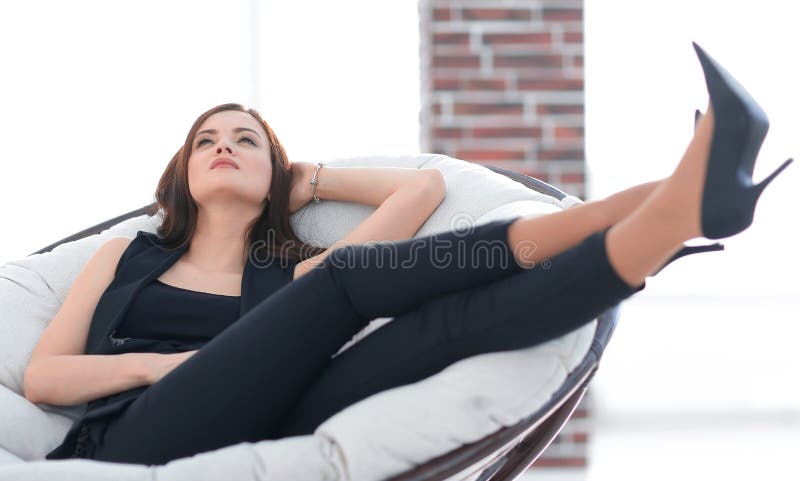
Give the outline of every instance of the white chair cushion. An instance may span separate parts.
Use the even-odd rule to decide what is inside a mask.
[[[98,479],[113,476],[120,479],[257,479],[337,479],[370,480],[391,476],[519,421],[546,403],[588,351],[596,324],[592,322],[562,337],[531,348],[482,355],[465,359],[422,381],[376,394],[341,411],[319,426],[314,435],[235,445],[152,468],[82,460],[42,461],[0,466],[0,479]],[[61,245],[48,253],[32,256],[0,266],[0,383],[7,388],[0,395],[0,424],[14,426],[0,433],[0,448],[23,460],[41,459],[62,440],[72,422],[84,411],[86,404],[71,406],[33,405],[21,397],[22,375],[35,343],[60,306],[72,282],[96,249],[113,236],[134,237],[138,230],[154,232],[161,218],[141,216],[124,221],[101,233]],[[419,154],[406,156],[353,157],[328,161],[330,167],[381,166],[442,169],[448,187],[447,198],[415,235],[423,236],[469,224],[478,224],[519,215],[545,215],[582,202],[571,195],[563,203],[480,166],[438,154]],[[369,216],[375,207],[351,203],[325,201],[308,205],[291,217],[292,225],[300,238],[314,245],[329,246]],[[344,350],[393,318],[375,319],[345,345]]]
[[[23,463],[25,462],[21,459],[2,448],[0,448],[0,466],[7,465],[15,463]]]
[[[2,412],[0,419],[0,448],[9,451],[19,458],[26,460],[33,460],[41,458],[61,442],[57,433],[65,433],[73,423],[69,418],[45,411],[23,397],[3,386],[0,386],[0,408]]]
[[[116,463],[78,459],[42,461],[0,464],[0,481],[106,481],[110,479],[117,481],[220,481],[267,480],[274,481],[307,480],[332,481],[346,479],[334,443],[324,437],[308,435],[253,443],[245,442],[173,461],[163,466],[152,467],[125,463]]]

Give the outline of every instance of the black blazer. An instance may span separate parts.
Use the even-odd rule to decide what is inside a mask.
[[[115,337],[116,332],[134,298],[143,287],[157,278],[178,260],[189,248],[185,247],[172,251],[164,249],[157,234],[139,231],[123,253],[115,270],[115,277],[99,299],[93,315],[87,338],[85,354],[119,354],[129,352],[174,352],[174,346],[167,341]],[[292,281],[297,260],[267,256],[256,250],[249,256],[242,277],[239,318],[279,289]],[[73,424],[61,444],[49,453],[45,459],[66,459],[77,455],[76,448],[84,445],[95,430],[102,428],[88,425],[92,420],[103,423],[102,419],[119,412],[136,399],[149,385],[134,388],[90,401],[82,416]],[[200,344],[187,349],[199,348]]]
[[[177,261],[189,248],[183,247],[173,251],[168,251],[162,248],[159,237],[153,233],[138,231],[136,236],[121,256],[113,280],[101,296],[95,309],[88,334],[86,346],[86,354],[112,354],[124,352],[148,352],[146,345],[131,346],[138,340],[127,338],[121,339],[113,337],[132,301],[140,289],[157,278]],[[255,253],[248,256],[242,278],[239,317],[243,315],[263,300],[285,285],[292,281],[297,260],[259,255]]]

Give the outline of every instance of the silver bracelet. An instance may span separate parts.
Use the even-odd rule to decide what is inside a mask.
[[[317,186],[318,182],[318,175],[320,168],[326,164],[323,162],[318,162],[315,172],[310,181],[312,188],[313,201],[316,203],[320,203],[320,200],[316,193]]]

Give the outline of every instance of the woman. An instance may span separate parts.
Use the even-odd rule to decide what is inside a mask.
[[[90,401],[88,411],[47,459],[75,457],[153,465],[238,443],[308,433],[337,411],[374,393],[428,377],[460,359],[482,353],[532,346],[571,331],[644,288],[646,280],[677,256],[687,239],[729,237],[749,227],[759,193],[791,160],[757,186],[750,185],[754,159],[768,128],[765,116],[753,99],[695,44],[705,74],[711,101],[673,175],[550,215],[491,222],[475,228],[410,239],[443,199],[444,185],[437,171],[406,169],[332,168],[289,162],[277,138],[258,113],[234,103],[215,107],[199,117],[162,177],[155,196],[166,212],[157,236],[139,231],[135,239],[115,238],[100,247],[78,276],[60,310],[37,344],[25,375],[25,396],[33,402],[72,404]],[[323,250],[304,245],[292,231],[288,216],[315,198],[353,201],[379,206],[372,215],[330,249]],[[336,357],[337,350],[373,318],[396,317],[393,321]],[[534,268],[543,258],[551,261],[548,269]]]

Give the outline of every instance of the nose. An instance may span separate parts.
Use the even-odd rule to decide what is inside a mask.
[[[233,151],[226,140],[222,140],[224,141],[221,141],[217,148],[217,152],[218,154],[222,153],[223,149],[228,151],[228,153],[233,153]]]

